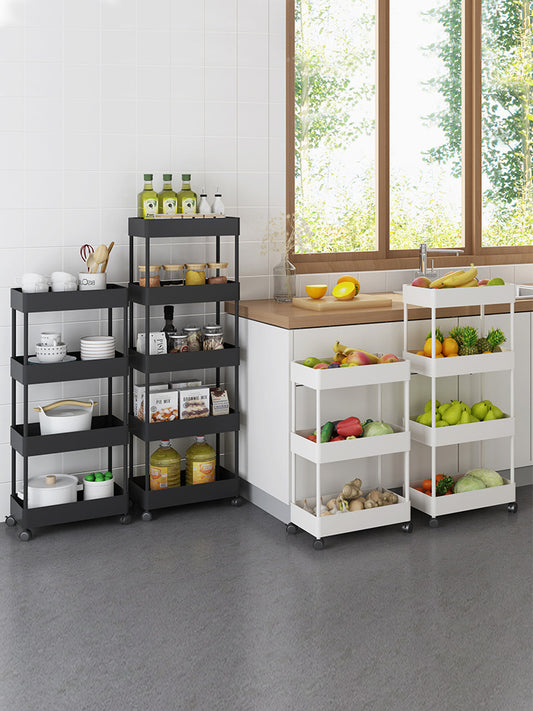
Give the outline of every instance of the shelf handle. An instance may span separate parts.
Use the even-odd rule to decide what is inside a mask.
[[[65,405],[75,405],[85,407],[92,407],[98,404],[98,402],[94,401],[87,402],[75,400],[63,400],[41,407],[33,408],[35,412],[47,411],[51,410],[57,407]]]

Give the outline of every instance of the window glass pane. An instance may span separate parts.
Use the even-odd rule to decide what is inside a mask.
[[[390,0],[390,249],[413,249],[425,242],[432,247],[462,247],[461,211],[461,0]]]
[[[482,132],[483,246],[533,245],[533,192],[531,156],[533,115],[532,4],[529,0],[482,0]]]
[[[375,250],[375,160],[374,156],[375,32],[374,0],[295,0],[295,212],[296,238],[295,251],[300,253],[366,251]]]

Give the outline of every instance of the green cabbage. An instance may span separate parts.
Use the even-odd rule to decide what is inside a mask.
[[[479,468],[468,471],[466,474],[467,476],[471,475],[479,479],[484,483],[487,488],[497,486],[503,485],[504,481],[498,472],[490,469],[480,468]]]
[[[390,434],[394,432],[393,428],[390,425],[383,422],[370,422],[363,426],[363,437],[377,436],[386,434]]]
[[[454,493],[460,493],[486,488],[486,487],[483,481],[475,476],[469,474],[464,476],[457,480],[454,487]]]

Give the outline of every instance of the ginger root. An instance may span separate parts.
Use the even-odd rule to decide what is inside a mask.
[[[372,508],[377,506],[381,506],[393,504],[397,503],[398,499],[397,495],[389,491],[381,492],[377,489],[375,489],[368,494],[365,501],[365,508]]]
[[[348,501],[356,499],[362,495],[361,489],[362,481],[358,478],[354,478],[353,480],[344,485],[343,489],[341,493],[342,497]]]
[[[358,498],[359,499],[354,499],[349,502],[348,510],[351,512],[356,511],[360,511],[364,509],[365,508],[364,499]]]

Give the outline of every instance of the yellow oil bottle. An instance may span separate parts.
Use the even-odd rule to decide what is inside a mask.
[[[186,451],[186,485],[206,483],[215,481],[216,469],[216,452],[205,440],[205,436],[197,436],[195,442]]]
[[[158,449],[153,452],[150,458],[150,490],[157,490],[180,486],[181,456],[171,445],[170,440],[162,440]]]

